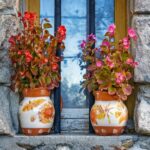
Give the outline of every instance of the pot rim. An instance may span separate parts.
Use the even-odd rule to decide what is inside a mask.
[[[24,92],[22,92],[24,97],[39,97],[46,96],[50,96],[50,92],[51,94],[50,89],[49,91],[47,87],[40,87],[38,88],[26,88],[22,91]]]
[[[95,100],[98,101],[109,101],[120,100],[118,96],[116,94],[114,95],[107,94],[109,93],[106,91],[96,91],[94,92]]]

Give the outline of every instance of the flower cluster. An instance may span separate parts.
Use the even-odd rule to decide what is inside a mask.
[[[83,40],[81,44],[82,52],[83,52],[82,59],[87,65],[87,71],[84,75],[83,87],[88,89],[91,93],[97,91],[95,90],[108,91],[108,94],[113,95],[118,95],[122,100],[126,100],[128,95],[130,95],[132,91],[132,87],[129,82],[132,77],[133,68],[137,66],[138,64],[139,63],[135,62],[130,52],[129,51],[131,40],[132,38],[135,42],[137,38],[137,36],[134,30],[135,29],[129,28],[128,31],[128,35],[119,41],[118,43],[114,42],[115,32],[116,26],[113,24],[109,26],[101,45],[97,48],[94,48],[95,42],[96,44],[96,39],[95,35],[91,34],[88,36],[87,40]]]
[[[61,60],[61,58],[56,55],[57,51],[59,50],[63,50],[65,46],[64,45],[63,41],[66,37],[66,30],[65,26],[59,26],[56,32],[56,36],[51,35],[47,29],[52,27],[48,19],[44,19],[41,24],[37,22],[37,16],[35,13],[29,12],[25,12],[23,16],[19,11],[18,16],[23,29],[15,35],[12,35],[8,40],[10,44],[9,51],[9,56],[12,62],[13,67],[14,69],[14,73],[12,77],[13,78],[12,82],[13,88],[17,91],[21,91],[25,88],[46,87],[50,88],[48,89],[53,89],[58,86],[58,84],[60,81],[59,65],[58,64]]]

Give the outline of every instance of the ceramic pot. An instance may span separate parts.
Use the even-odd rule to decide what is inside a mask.
[[[90,113],[90,117],[92,125],[96,134],[99,135],[119,135],[122,133],[123,133],[125,127],[128,119],[128,111],[126,107],[122,101],[120,100],[119,100],[118,96],[114,95],[114,96],[109,95],[107,92],[96,91],[95,94],[95,103],[92,108]]]
[[[34,135],[47,134],[50,132],[53,125],[55,110],[52,102],[50,99],[50,91],[47,90],[49,89],[43,88],[35,88],[31,89],[25,89],[23,92],[24,99],[23,100],[20,105],[19,111],[19,115],[21,127],[23,134],[28,135]]]

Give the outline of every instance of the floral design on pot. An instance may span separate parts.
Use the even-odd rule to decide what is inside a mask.
[[[113,99],[116,98],[112,96],[112,97],[107,94],[109,93],[105,92],[104,92],[99,91],[95,92],[95,103],[92,108],[90,114],[91,122],[96,134],[101,135],[118,135],[122,133],[123,132],[127,122],[128,116],[128,112],[126,107],[123,102],[117,99]]]
[[[24,92],[24,98],[20,106],[19,113],[20,121],[23,133],[27,135],[32,135],[45,134],[49,133],[52,127],[54,119],[55,111],[53,104],[49,97],[50,93],[47,88],[35,88],[33,89],[26,89]]]

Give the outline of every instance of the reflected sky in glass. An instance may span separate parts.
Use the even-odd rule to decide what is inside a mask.
[[[97,39],[97,44],[96,44],[98,47],[101,43],[101,42],[104,37],[104,35],[107,29],[110,24],[114,23],[114,0],[95,0],[96,4],[95,8],[96,10],[95,9],[96,16],[95,20],[96,22],[95,24],[96,34],[98,41]]]
[[[82,52],[79,46],[82,40],[85,39],[86,35],[86,0],[62,0],[62,24],[66,26],[67,30],[67,37],[65,41],[65,45],[66,47],[64,53],[64,59],[62,63],[61,62],[62,74],[62,88],[61,86],[62,91],[62,95],[64,102],[64,107],[69,108],[67,107],[79,108],[88,107],[86,100],[86,98],[84,94],[79,92],[81,87],[80,83],[83,79],[82,76],[84,72],[85,71],[81,71],[79,64],[79,61],[78,54]]]
[[[79,62],[78,54],[82,52],[79,46],[82,40],[87,38],[86,37],[86,31],[87,27],[86,20],[87,19],[86,14],[87,13],[86,2],[88,0],[62,0],[61,3],[62,4],[61,9],[62,10],[61,15],[62,25],[65,25],[67,29],[67,37],[65,41],[65,46],[66,46],[63,56],[64,54],[64,59],[61,64],[61,72],[62,78],[61,91],[63,99],[64,106],[62,107],[67,108],[83,108],[88,107],[88,103],[84,94],[79,92],[81,88],[80,82],[84,79],[82,77],[85,71],[80,69]],[[109,25],[113,23],[114,21],[114,0],[95,0],[95,5],[96,3],[95,10],[96,16],[95,21],[96,21],[95,25],[97,40],[98,41],[96,46],[99,46]],[[54,1],[56,0],[40,0],[40,17],[41,21],[44,18],[48,18],[53,26],[53,28],[49,30],[52,35],[54,32]]]
[[[54,34],[54,0],[40,0],[40,21],[42,21],[42,19],[47,18],[48,18],[52,26],[53,27],[49,29],[49,32],[52,34]]]

